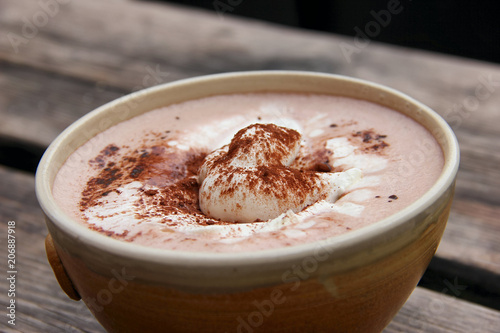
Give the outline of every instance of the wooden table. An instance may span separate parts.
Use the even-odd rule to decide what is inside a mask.
[[[343,74],[373,81],[399,89],[435,109],[451,124],[460,141],[462,158],[455,199],[446,232],[435,257],[421,282],[385,332],[500,332],[500,326],[500,66],[492,64],[379,44],[371,41],[292,29],[234,17],[229,13],[204,12],[147,2],[109,1],[36,1],[0,0],[0,155],[10,167],[0,166],[0,204],[2,271],[0,282],[1,331],[44,332],[100,332],[104,331],[82,303],[69,300],[59,287],[46,260],[43,242],[47,233],[34,192],[34,175],[30,161],[36,161],[47,145],[68,125],[97,106],[128,93],[151,85],[204,74],[243,70],[282,69],[304,70]],[[16,326],[9,325],[5,313],[9,301],[7,273],[7,239],[8,221],[15,221],[16,251]]]

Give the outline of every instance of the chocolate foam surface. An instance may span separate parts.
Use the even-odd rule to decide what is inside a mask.
[[[60,206],[71,216],[90,228],[114,238],[160,248],[218,252],[255,250],[293,245],[331,237],[375,222],[394,213],[410,204],[427,191],[440,174],[443,164],[442,152],[433,137],[421,126],[406,116],[376,104],[337,96],[268,93],[216,96],[187,102],[158,109],[118,124],[90,140],[69,157],[55,179],[53,193]],[[287,148],[294,157],[283,154],[281,164],[292,170],[313,175],[312,179],[353,169],[359,169],[363,177],[351,184],[333,200],[315,200],[295,209],[287,209],[276,216],[249,221],[238,221],[210,216],[200,207],[200,167],[214,156],[229,152],[231,139],[242,129],[253,124],[275,124],[290,129],[293,143]],[[260,167],[261,178],[277,176],[269,167]],[[293,131],[299,134],[300,140],[294,139]],[[243,154],[245,163],[252,156]],[[201,173],[206,175],[206,166]]]

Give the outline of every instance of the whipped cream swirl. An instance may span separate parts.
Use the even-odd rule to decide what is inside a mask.
[[[199,171],[198,181],[200,185],[199,202],[202,212],[210,217],[230,222],[244,222],[267,221],[289,211],[296,213],[321,200],[333,203],[352,185],[362,177],[361,170],[354,168],[341,172],[319,172],[291,167],[298,156],[301,146],[301,135],[295,130],[271,124],[253,124],[237,132],[229,144],[214,151],[207,156]]]

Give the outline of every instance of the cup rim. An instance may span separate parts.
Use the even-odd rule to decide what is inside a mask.
[[[458,142],[454,133],[445,120],[428,106],[399,91],[377,83],[342,75],[306,71],[274,70],[221,73],[201,76],[179,80],[151,87],[126,95],[100,106],[79,119],[64,130],[49,146],[41,159],[36,172],[35,181],[37,199],[45,214],[59,230],[73,238],[108,253],[131,259],[161,264],[204,267],[253,265],[280,260],[295,260],[315,253],[320,245],[331,253],[360,250],[368,248],[382,238],[393,236],[405,229],[405,224],[435,202],[452,186],[458,171],[460,156]],[[52,185],[48,176],[58,152],[64,146],[69,134],[75,131],[90,119],[98,114],[116,106],[125,103],[137,93],[148,94],[177,86],[195,83],[207,83],[214,80],[246,76],[249,79],[292,75],[314,79],[320,77],[364,85],[401,98],[418,107],[430,116],[438,125],[448,145],[447,151],[440,145],[446,160],[443,169],[434,185],[422,196],[408,206],[390,216],[359,229],[318,241],[285,247],[229,253],[225,252],[208,252],[182,251],[149,247],[107,237],[86,227],[68,216],[57,204],[52,195]]]

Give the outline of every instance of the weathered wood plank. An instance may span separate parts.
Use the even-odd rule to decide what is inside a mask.
[[[129,92],[94,82],[82,80],[44,71],[34,69],[30,67],[15,65],[0,61],[0,116],[2,120],[0,124],[0,136],[31,142],[43,146],[48,146],[53,139],[63,130],[77,119],[100,105],[124,95]]]
[[[69,299],[59,287],[46,260],[43,243],[46,232],[42,214],[34,194],[34,180],[32,175],[6,168],[0,166],[0,220],[7,221],[12,220],[16,221],[16,235],[18,243],[18,268],[17,297],[18,307],[16,328],[21,332],[104,332],[81,301],[75,302]],[[418,287],[403,308],[388,327],[385,332],[471,332],[471,328],[477,328],[476,332],[494,332],[500,323],[500,312],[489,309],[440,293],[429,291]],[[3,295],[8,288],[6,279],[1,279],[0,284],[0,291]],[[11,328],[3,320],[0,324],[0,330],[7,331]],[[1,224],[1,234],[5,235],[6,223]],[[6,305],[4,297],[0,301],[0,306]]]
[[[5,37],[0,42],[0,58],[74,76],[129,89],[143,84],[145,70],[157,70],[168,75],[155,77],[163,81],[196,75],[239,70],[272,69],[297,69],[333,72],[355,76],[390,85],[427,102],[437,99],[457,103],[462,102],[461,93],[474,93],[474,86],[480,83],[482,75],[499,75],[498,67],[484,63],[383,45],[372,42],[348,56],[341,50],[347,46],[357,46],[353,38],[281,27],[256,21],[232,18],[227,14],[223,20],[209,12],[189,10],[154,3],[85,1],[73,2],[59,6],[57,13],[42,27],[37,27],[37,33],[31,38],[27,38],[16,47]],[[22,37],[23,28],[41,9],[35,2],[5,0],[0,18],[4,34]],[[116,24],[116,22],[128,22],[131,24]],[[498,89],[498,84],[491,88]]]
[[[227,17],[223,21],[213,14],[148,3],[124,2],[73,2],[59,6],[57,13],[31,38],[25,38],[26,42],[15,48],[7,36],[22,36],[23,29],[41,9],[36,3],[25,1],[4,1],[0,19],[5,36],[0,41],[0,59],[75,77],[108,86],[121,87],[126,91],[188,76],[238,70],[273,69],[296,69],[332,72],[359,77],[386,84],[406,92],[428,104],[442,114],[456,127],[468,128],[470,133],[489,130],[490,135],[497,137],[496,125],[500,116],[495,106],[500,99],[500,67],[480,62],[372,43],[348,57],[342,53],[342,45],[356,45],[353,38],[287,28],[246,20]],[[116,20],[136,23],[120,25],[115,24]],[[105,51],[106,56],[94,55]],[[140,65],[132,67],[131,61]],[[152,73],[156,74],[145,80]]]
[[[429,333],[440,332],[474,332],[480,333],[492,332],[497,332],[500,325],[500,317],[499,312],[470,303],[439,293],[421,288],[417,288],[410,297],[408,301],[384,331],[385,333],[400,332],[424,332]]]
[[[461,280],[461,274],[474,283],[479,283],[473,272],[483,268],[490,278],[500,275],[500,233],[498,221],[500,201],[500,136],[498,130],[500,126],[500,66],[384,45],[372,42],[348,56],[342,54],[342,47],[355,46],[354,39],[279,27],[250,20],[234,19],[226,14],[224,20],[213,14],[150,3],[98,1],[72,2],[58,7],[43,26],[37,26],[31,37],[25,22],[34,22],[41,11],[40,2],[1,0],[0,9],[0,136],[46,146],[62,129],[90,110],[127,92],[154,84],[197,75],[240,70],[271,69],[291,69],[321,71],[355,76],[388,85],[407,93],[436,109],[453,127],[461,144],[462,160],[455,201],[448,226],[437,254],[439,258],[453,261],[471,269],[467,273],[449,270]],[[33,176],[0,167],[0,217],[2,221],[15,220],[20,228],[22,240],[19,258],[23,268],[19,283],[19,329],[24,332],[46,331],[103,332],[82,304],[69,301],[59,288],[46,262],[43,247],[45,228],[33,192]],[[405,306],[388,328],[386,332],[469,332],[476,327],[478,332],[493,332],[498,325],[499,313],[418,287]],[[17,50],[11,42],[14,34],[22,38]],[[0,292],[4,294],[6,282],[1,281]],[[0,331],[9,329],[0,325]]]
[[[34,192],[34,175],[0,167],[0,217],[1,248],[6,249],[6,237],[7,221],[15,221],[17,279],[16,284],[16,324],[13,331],[26,332],[103,332],[102,328],[93,318],[87,308],[80,303],[70,301],[59,287],[46,258],[44,247],[44,240],[47,233],[41,210],[38,205]],[[6,296],[9,288],[7,279],[3,278],[0,283],[0,292],[2,296],[0,300],[1,307],[5,309],[9,300]],[[0,331],[9,332],[13,327],[4,320],[0,321]],[[2,261],[3,272],[7,271],[6,262]]]
[[[500,211],[500,207],[490,205],[475,201],[463,200],[459,198],[453,204],[452,211],[448,225],[440,245],[437,255],[443,257],[473,266],[480,267],[497,273],[500,272],[500,225],[499,221]]]
[[[41,11],[40,5],[32,1],[10,1],[1,2],[0,23],[3,31],[12,37],[0,39],[1,72],[0,77],[0,114],[3,120],[0,125],[0,135],[34,141],[46,145],[65,127],[91,109],[126,92],[152,84],[195,75],[236,70],[271,69],[296,69],[332,72],[364,78],[400,89],[434,108],[446,118],[456,131],[462,149],[462,163],[457,185],[456,200],[445,236],[438,252],[439,256],[472,264],[498,273],[499,233],[493,219],[500,201],[500,154],[500,144],[498,129],[500,125],[500,67],[491,64],[371,43],[348,56],[342,52],[342,47],[357,45],[352,38],[309,32],[225,16],[224,21],[214,14],[149,3],[123,2],[72,2],[60,6],[44,27],[36,27],[37,32],[32,38],[23,37],[23,28]],[[26,38],[16,49],[11,42],[13,34]],[[116,24],[117,20],[132,24]]]

